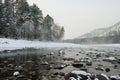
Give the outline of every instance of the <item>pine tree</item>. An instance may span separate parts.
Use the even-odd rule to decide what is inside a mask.
[[[60,31],[60,35],[59,39],[62,39],[64,37],[64,33],[65,31],[63,26]]]
[[[31,19],[29,18],[30,12],[30,7],[27,1],[25,0],[16,0],[15,3],[15,12],[16,22],[17,30],[17,34],[18,38],[24,38],[25,39],[26,38],[28,34],[26,33],[27,31],[25,30],[29,28],[22,28],[25,27],[30,27],[28,26],[21,26],[27,21]]]
[[[3,7],[2,0],[0,0],[0,36],[4,35],[3,34],[2,30],[3,32],[3,20],[2,22],[3,16],[3,12],[2,14],[3,10],[2,11]]]
[[[62,27],[54,23],[52,27],[52,39],[55,40],[61,40],[64,36],[64,31],[65,33],[64,28],[65,27]]]
[[[44,18],[43,24],[43,28],[45,41],[46,40],[50,40],[51,42],[52,39],[52,35],[51,37],[52,33],[52,29],[51,31],[52,27],[54,21],[52,17],[48,15]]]
[[[29,16],[30,10],[28,2],[25,0],[16,0],[15,5],[15,13],[17,21],[16,25],[21,26],[25,21],[29,19]]]
[[[14,19],[14,9],[13,0],[5,0],[4,7],[4,12],[3,10],[4,17],[5,27],[4,25],[5,29],[4,33],[5,37],[10,37],[15,38],[16,37],[16,33]]]
[[[33,21],[34,27],[34,31],[33,29],[34,34],[34,38],[37,39],[41,37],[41,33],[40,30],[41,28],[40,27],[42,26],[43,16],[42,11],[36,6],[38,5],[33,4],[33,6],[31,6],[31,11],[30,16],[32,23]]]
[[[31,39],[45,40],[49,41],[61,39],[64,35],[64,28],[61,28],[61,26],[55,24],[54,20],[51,16],[47,15],[47,16],[43,18],[43,16],[42,12],[38,7],[38,6],[34,4],[31,6],[29,6],[28,2],[25,0],[4,0],[4,3],[2,3],[2,0],[0,0],[0,37],[14,38]]]

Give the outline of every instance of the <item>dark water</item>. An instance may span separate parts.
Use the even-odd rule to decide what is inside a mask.
[[[54,71],[51,71],[51,65],[54,66],[53,69],[56,65],[58,60],[60,61],[59,57],[54,55],[57,55],[58,51],[56,50],[43,48],[41,49],[28,49],[20,50],[8,51],[4,51],[0,53],[0,80],[43,80],[42,77],[43,79],[42,75],[43,76],[49,79],[50,80],[54,80],[49,78],[52,78],[50,77],[53,72],[54,74]],[[18,76],[13,76],[13,73],[16,71],[18,71],[20,72],[20,75]],[[56,54],[51,56],[49,53],[50,53],[53,52]],[[52,63],[50,66],[50,64],[46,64],[46,62],[49,63],[53,62]],[[20,70],[19,70],[19,66],[20,66]],[[54,65],[53,63],[54,61]]]
[[[34,49],[30,48],[28,49],[18,50],[8,51],[4,51],[0,53],[0,57],[8,57],[20,55],[33,55],[31,54],[38,55],[44,55],[50,53],[50,50],[44,49],[45,48],[38,49]]]

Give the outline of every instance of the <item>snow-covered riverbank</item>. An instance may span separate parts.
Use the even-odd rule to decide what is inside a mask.
[[[54,48],[59,47],[57,48],[61,47],[59,48],[68,47],[74,47],[89,48],[104,48],[102,47],[107,48],[105,47],[110,48],[120,48],[120,44],[106,44],[92,45],[82,45],[78,44],[66,43],[50,42],[44,42],[38,41],[34,41],[20,40],[8,39],[4,38],[0,38],[0,51],[7,50],[24,49],[22,48],[37,48],[35,49],[42,48]]]
[[[80,45],[69,43],[64,43],[52,42],[48,42],[34,41],[20,40],[8,39],[4,38],[0,38],[0,51],[5,50],[13,50],[17,49],[30,48],[42,48],[47,47],[51,48],[58,47],[79,47]]]

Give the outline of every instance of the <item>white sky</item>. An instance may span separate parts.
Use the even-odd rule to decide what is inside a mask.
[[[65,39],[75,38],[83,34],[91,31],[95,29],[100,28],[108,27],[114,24],[119,21],[120,21],[120,0],[29,0],[27,1],[31,4],[36,3],[38,6],[43,12],[44,16],[47,14],[49,14],[54,18],[55,22],[59,24],[60,25],[64,26],[65,30]]]

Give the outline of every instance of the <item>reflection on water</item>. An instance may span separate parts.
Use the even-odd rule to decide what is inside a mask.
[[[28,48],[30,49],[17,50],[10,51],[8,50],[9,51],[4,51],[0,53],[0,57],[7,57],[11,56],[22,55],[35,54],[41,54],[39,55],[50,53],[48,52],[43,48],[44,49],[36,49]]]
[[[45,79],[45,77],[49,79],[49,80],[53,80],[49,78],[52,78],[50,77],[53,72],[54,74],[54,71],[52,69],[56,67],[59,64],[58,61],[60,62],[61,58],[60,58],[57,53],[56,55],[57,51],[53,56],[53,52],[51,55],[51,51],[53,50],[41,49],[36,50],[34,49],[25,49],[27,50],[23,50],[11,51],[12,52],[8,51],[4,51],[4,52],[0,54],[0,80],[17,80],[15,79],[20,80],[43,80],[44,77]],[[19,75],[15,75],[15,73],[19,73]],[[5,53],[6,52],[8,53]]]

